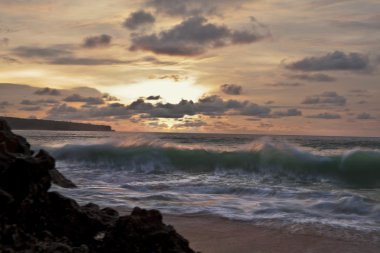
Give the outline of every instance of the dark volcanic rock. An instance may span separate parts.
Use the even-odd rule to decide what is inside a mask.
[[[67,179],[55,169],[55,160],[45,151],[41,150],[34,156],[25,138],[13,134],[6,123],[0,119],[0,252],[60,252],[85,253],[89,252],[110,253],[116,252],[163,253],[179,252],[188,253],[194,252],[189,246],[189,242],[176,232],[172,226],[165,225],[162,221],[162,216],[159,211],[153,210],[148,211],[136,207],[130,215],[119,217],[118,212],[110,208],[103,208],[91,203],[81,207],[72,199],[65,197],[58,193],[48,191],[52,183],[65,187],[75,187],[74,183]]]

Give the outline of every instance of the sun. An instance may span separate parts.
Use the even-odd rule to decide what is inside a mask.
[[[129,102],[141,97],[156,96],[161,96],[162,100],[169,103],[178,103],[183,99],[196,101],[209,90],[207,88],[199,85],[196,85],[194,79],[188,79],[177,82],[173,80],[164,79],[164,80],[157,79],[151,80],[145,80],[137,83],[126,85],[122,85],[111,87],[105,90],[111,94],[119,97],[123,101],[129,101]]]

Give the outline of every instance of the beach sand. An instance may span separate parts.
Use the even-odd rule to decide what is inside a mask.
[[[205,253],[344,253],[376,253],[380,252],[380,243],[337,239],[322,236],[299,234],[291,234],[283,230],[266,228],[245,222],[233,221],[221,218],[205,216],[182,216],[164,215],[164,223],[173,225],[178,232],[190,241],[190,246],[195,250]]]

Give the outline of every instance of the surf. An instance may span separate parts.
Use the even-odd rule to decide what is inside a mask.
[[[161,141],[141,140],[123,140],[103,143],[81,144],[69,144],[54,148],[50,150],[59,161],[74,161],[84,163],[93,166],[102,167],[106,170],[125,170],[138,171],[142,173],[169,173],[175,171],[179,171],[187,173],[211,173],[215,172],[232,173],[251,173],[259,175],[268,175],[283,178],[293,178],[299,180],[312,180],[318,178],[335,180],[340,182],[363,187],[375,187],[380,185],[380,150],[358,149],[360,148],[343,151],[337,154],[318,154],[294,145],[282,143],[278,144],[267,141],[256,142],[233,149],[221,148],[206,148],[199,146],[185,146],[178,144],[168,144]]]

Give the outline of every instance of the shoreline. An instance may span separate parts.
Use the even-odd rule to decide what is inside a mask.
[[[369,238],[357,237],[345,238],[333,237],[334,231],[326,227],[326,233],[322,234],[312,230],[317,228],[310,225],[307,227],[311,229],[304,232],[290,232],[288,229],[279,227],[271,227],[264,225],[259,225],[252,222],[235,220],[206,214],[172,214],[162,213],[163,217],[163,223],[174,227],[178,233],[184,236],[189,242],[191,248],[202,253],[304,253],[377,253],[380,247],[380,234],[376,234],[376,241]],[[116,208],[120,214],[129,214],[131,210],[122,208]],[[344,232],[356,234],[351,230],[347,229]],[[356,235],[365,233],[357,231]]]
[[[309,233],[291,233],[285,229],[267,227],[248,222],[232,220],[208,215],[177,215],[163,214],[165,224],[174,226],[179,233],[189,240],[190,246],[195,250],[204,253],[250,253],[254,252],[267,253],[275,253],[279,252],[286,253],[324,253],[328,252],[341,253],[377,253],[380,247],[380,242],[375,242],[360,240],[352,240],[339,238],[335,238]]]

